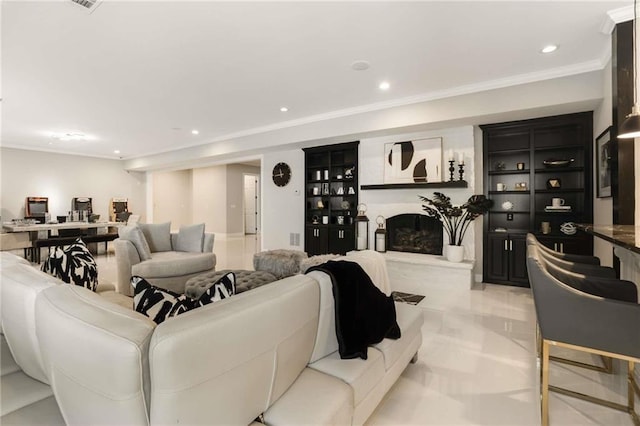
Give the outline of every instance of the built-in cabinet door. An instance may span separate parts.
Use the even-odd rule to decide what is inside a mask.
[[[591,236],[584,234],[585,235],[575,236],[570,238],[541,236],[539,234],[537,237],[540,242],[547,247],[560,253],[586,255],[593,255],[593,240]]]
[[[486,273],[487,278],[491,281],[495,280],[501,282],[508,281],[509,276],[508,245],[509,241],[508,234],[488,234],[488,251],[484,253],[484,256],[488,256],[488,262],[486,262],[488,269]]]
[[[314,226],[307,226],[305,234],[305,245],[307,253],[310,256],[327,253],[328,241],[328,232],[326,227]]]
[[[329,234],[329,252],[339,254],[346,254],[347,252],[355,249],[355,237],[353,229],[350,227],[331,227]]]
[[[526,263],[527,252],[526,239],[524,235],[521,236],[517,235],[509,235],[509,281],[522,284],[528,284],[528,277]]]

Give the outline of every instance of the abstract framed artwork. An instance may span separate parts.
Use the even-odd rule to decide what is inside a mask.
[[[611,131],[612,127],[609,127],[596,138],[596,171],[597,193],[597,198],[604,198],[611,197]]]
[[[402,142],[385,143],[384,162],[384,184],[401,183],[442,182],[442,138],[439,137]]]

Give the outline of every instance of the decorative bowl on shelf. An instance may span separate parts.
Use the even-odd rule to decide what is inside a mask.
[[[569,166],[571,162],[576,161],[572,158],[570,159],[547,159],[543,161],[543,165],[546,167],[552,168],[557,167],[565,167]]]

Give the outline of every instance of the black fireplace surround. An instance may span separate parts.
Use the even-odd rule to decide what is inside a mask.
[[[421,214],[401,214],[386,219],[387,237],[386,250],[437,255],[442,255],[443,237],[443,227],[441,222],[437,219]]]

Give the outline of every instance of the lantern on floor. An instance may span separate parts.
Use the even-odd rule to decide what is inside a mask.
[[[381,214],[376,218],[376,222],[378,226],[375,232],[375,251],[382,253],[386,253],[386,238],[385,219]]]
[[[355,226],[356,250],[367,250],[368,248],[369,224],[369,220],[365,213],[367,208],[365,204],[358,204],[357,209],[357,215],[355,219]]]

